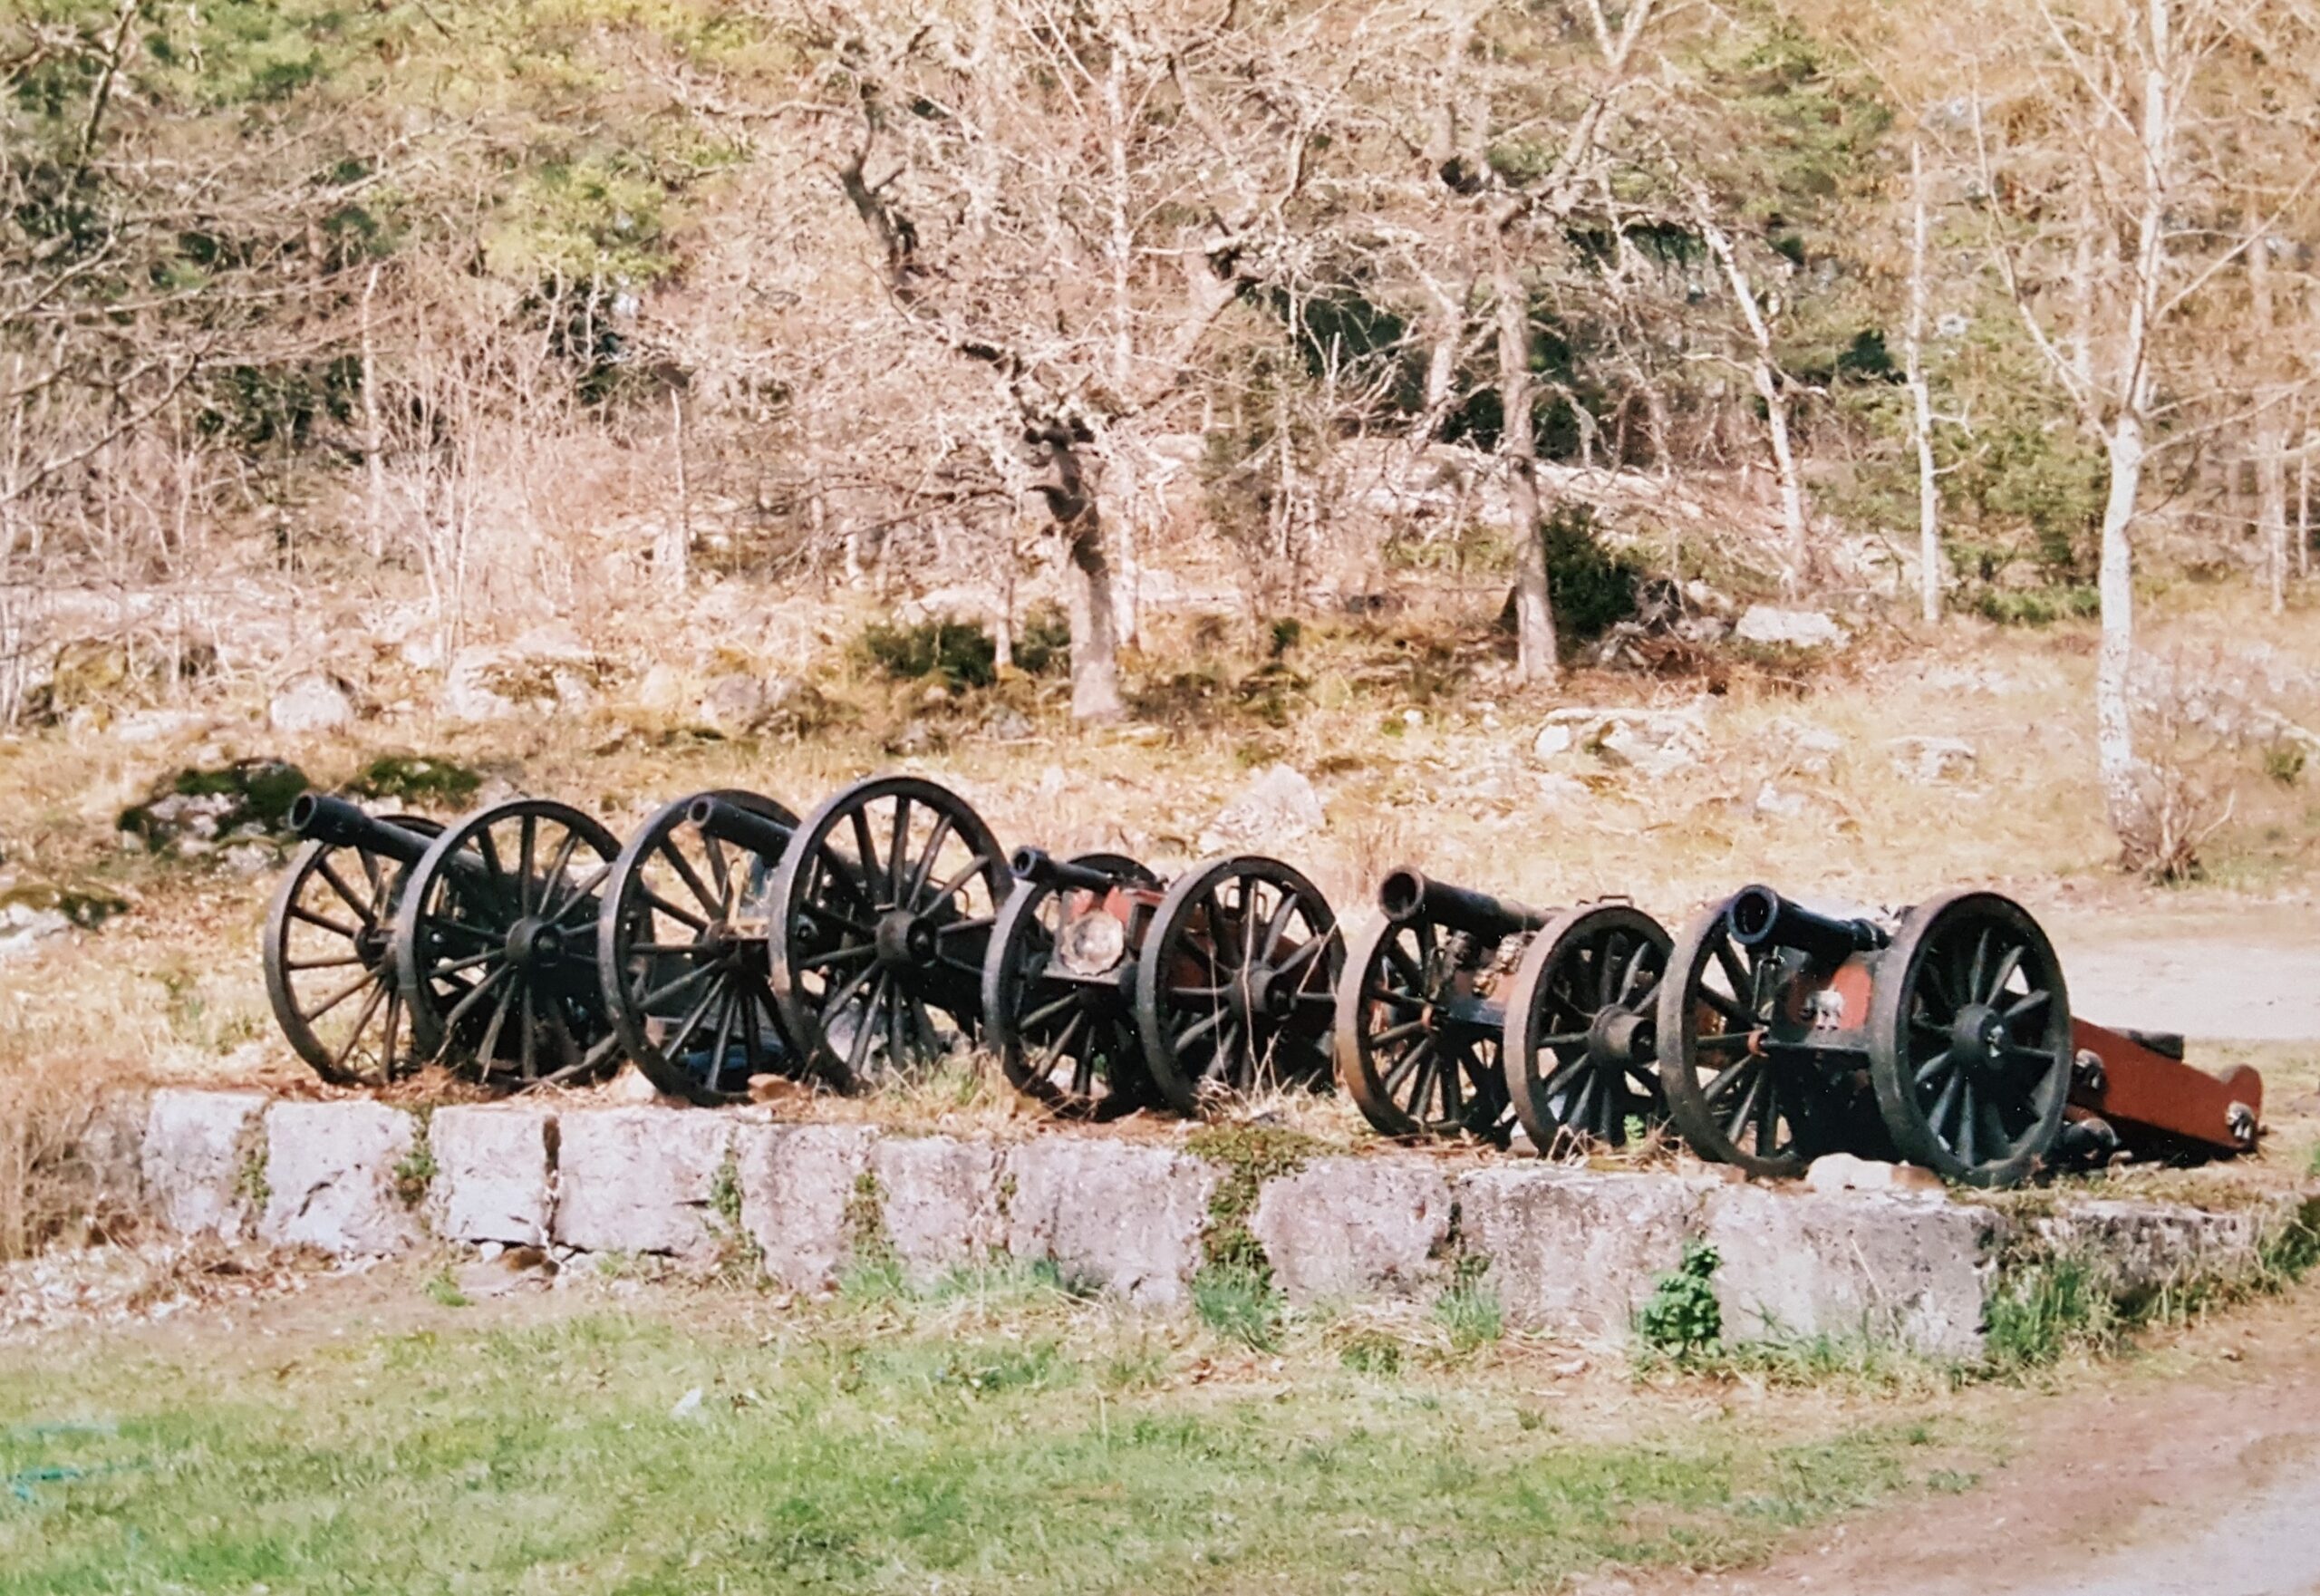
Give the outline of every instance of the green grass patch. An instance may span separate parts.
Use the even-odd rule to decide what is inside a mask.
[[[1077,1307],[980,1320],[949,1312],[870,1324],[841,1304],[744,1329],[604,1313],[522,1330],[456,1321],[414,1331],[172,1349],[108,1340],[0,1352],[0,1594],[318,1590],[640,1591],[765,1591],[1172,1593],[1217,1591],[1456,1592],[1561,1588],[1610,1568],[1724,1568],[1762,1556],[1792,1533],[1971,1465],[1944,1435],[1894,1418],[1714,1417],[1638,1392],[1616,1438],[1571,1436],[1548,1422],[1520,1423],[1522,1372],[1469,1364],[1450,1374],[1292,1346],[1289,1372],[1188,1380],[1196,1353]]]

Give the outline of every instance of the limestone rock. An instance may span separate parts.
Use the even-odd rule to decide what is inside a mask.
[[[356,705],[342,683],[329,674],[315,672],[296,677],[274,696],[268,704],[268,722],[274,730],[294,735],[335,730],[352,723],[356,717]]]
[[[1317,1159],[1296,1172],[1264,1183],[1249,1222],[1285,1295],[1293,1302],[1416,1293],[1437,1282],[1444,1272],[1436,1255],[1448,1235],[1453,1204],[1449,1184],[1433,1165],[1411,1159],[1332,1157]]]
[[[1812,1161],[1805,1175],[1805,1184],[1813,1191],[1825,1194],[1846,1191],[1941,1193],[1945,1188],[1939,1176],[1928,1169],[1904,1163],[1873,1161],[1842,1153],[1824,1156]]]
[[[1000,1198],[1000,1156],[992,1145],[939,1137],[882,1138],[872,1151],[870,1162],[875,1179],[884,1241],[912,1284],[925,1284],[953,1270],[986,1262],[1005,1244]]]
[[[1137,1307],[1172,1311],[1185,1305],[1190,1282],[1202,1263],[1202,1234],[1219,1174],[1213,1165],[1165,1148],[1089,1138],[1050,1137],[1016,1146],[1006,1153],[1002,1189],[1006,1192],[1007,1248],[1016,1257],[1050,1259],[1068,1281],[1093,1285]]]
[[[773,1125],[740,1127],[736,1141],[743,1228],[760,1252],[768,1274],[791,1290],[819,1291],[833,1285],[853,1254],[856,1215],[877,1132],[863,1126]]]
[[[1758,737],[1758,747],[1778,773],[1817,779],[1830,778],[1845,749],[1844,739],[1828,728],[1785,714],[1767,721]]]
[[[217,1092],[172,1088],[155,1091],[149,1112],[141,1156],[144,1185],[165,1226],[179,1234],[237,1237],[244,1233],[263,1167],[256,1125],[267,1099],[256,1092]]]
[[[697,715],[702,725],[725,736],[743,735],[759,728],[771,707],[765,683],[752,673],[730,672],[716,677],[707,683],[697,706]]]
[[[1828,1339],[1890,1343],[1928,1357],[1971,1358],[1981,1354],[1986,1310],[1994,1284],[2003,1222],[1996,1211],[1917,1195],[1796,1193],[1736,1185],[1718,1188],[1707,1196],[1707,1239],[1722,1259],[1715,1279],[1726,1341]]]
[[[1942,785],[1970,777],[1978,759],[1973,744],[1953,737],[1909,736],[1892,740],[1887,744],[1895,773],[1919,785]]]
[[[429,1147],[437,1170],[430,1197],[430,1214],[436,1233],[449,1241],[541,1246],[549,1239],[557,1117],[548,1109],[524,1105],[443,1106],[429,1120]]]
[[[1197,840],[1203,853],[1277,849],[1321,828],[1327,819],[1321,799],[1309,779],[1290,765],[1276,763],[1260,773],[1219,811]]]
[[[1824,612],[1786,609],[1763,605],[1751,605],[1741,614],[1733,632],[1738,641],[1761,644],[1809,649],[1842,646],[1850,639],[1843,628]]]
[[[258,1227],[260,1237],[273,1245],[309,1245],[336,1256],[374,1256],[396,1253],[415,1243],[422,1235],[413,1208],[396,1190],[398,1167],[411,1156],[416,1141],[413,1117],[404,1111],[372,1101],[276,1102],[265,1114],[267,1200]]]
[[[1697,709],[1669,711],[1636,708],[1571,708],[1552,711],[1532,743],[1532,754],[1540,761],[1552,763],[1570,756],[1587,755],[1613,769],[1632,769],[1648,779],[1658,779],[1696,764],[1708,750],[1705,727]]]
[[[2209,1211],[2181,1204],[2088,1199],[2064,1202],[2054,1214],[2032,1222],[2035,1232],[2053,1248],[2090,1260],[2114,1295],[2131,1300],[2198,1279],[2238,1279],[2255,1272],[2266,1215],[2257,1210]]]
[[[715,1205],[718,1178],[731,1141],[732,1122],[720,1115],[636,1107],[565,1111],[558,1118],[558,1195],[550,1233],[556,1243],[585,1252],[666,1254],[696,1265],[716,1262],[730,1242],[720,1234]]]
[[[1687,1242],[1700,1232],[1706,1187],[1679,1176],[1645,1174],[1605,1174],[1530,1166],[1495,1167],[1465,1175],[1456,1185],[1463,1242],[1469,1252],[1488,1260],[1486,1280],[1512,1320],[1532,1328],[1608,1341],[1626,1339],[1636,1310],[1649,1298],[1658,1276],[1677,1267]]]

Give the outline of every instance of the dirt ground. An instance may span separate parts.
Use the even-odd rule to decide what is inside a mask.
[[[2320,913],[2307,905],[2271,904],[2230,912],[2206,910],[2171,914],[2099,913],[2068,908],[2041,915],[2062,959],[2074,1012],[2107,1025],[2180,1033],[2201,1040],[2287,1042],[2320,1040]]]
[[[1808,1589],[1874,1596],[2311,1596],[2320,1583],[2320,1344],[2313,1327],[2319,1302],[2311,1289],[2189,1334],[2176,1346],[2020,1400],[2018,1447],[2008,1462],[1959,1494],[1928,1499],[1842,1526],[1834,1536],[1740,1577],[1681,1579],[1644,1586],[1648,1591],[1755,1596]]]

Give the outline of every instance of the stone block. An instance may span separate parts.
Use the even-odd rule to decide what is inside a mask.
[[[1097,1287],[1137,1307],[1172,1311],[1186,1304],[1190,1281],[1202,1263],[1202,1240],[1209,1203],[1222,1175],[1213,1165],[1165,1148],[1088,1137],[1050,1137],[1012,1146],[1005,1154],[1006,1245],[1015,1257],[1052,1260],[1068,1282]]]
[[[878,1209],[884,1241],[911,1284],[925,1284],[954,1269],[983,1262],[1005,1244],[1000,1198],[1000,1151],[993,1144],[936,1137],[882,1138],[871,1151],[870,1166],[877,1183]]]
[[[309,1245],[340,1257],[392,1254],[415,1243],[422,1235],[414,1207],[396,1191],[396,1170],[416,1146],[416,1123],[408,1112],[368,1100],[276,1102],[265,1112],[267,1199],[258,1224],[260,1238],[273,1245]]]
[[[437,1234],[450,1241],[538,1246],[550,1239],[557,1129],[556,1115],[549,1109],[523,1104],[444,1107],[432,1113],[429,1128],[429,1146],[436,1169],[428,1209]]]
[[[1598,1173],[1534,1166],[1494,1167],[1464,1176],[1456,1185],[1464,1248],[1488,1260],[1487,1280],[1512,1322],[1598,1340],[1626,1340],[1637,1309],[1648,1299],[1658,1276],[1677,1267],[1687,1242],[1700,1233],[1706,1186],[1672,1175]]]
[[[1326,1157],[1262,1185],[1249,1224],[1264,1249],[1277,1282],[1291,1302],[1412,1295],[1437,1282],[1445,1273],[1438,1254],[1449,1234],[1453,1204],[1449,1183],[1433,1164],[1407,1158]]]
[[[644,1107],[570,1110],[558,1115],[558,1177],[551,1234],[556,1243],[585,1252],[664,1254],[699,1266],[715,1263],[737,1238],[724,1237],[715,1208],[718,1178],[731,1144],[734,1122],[720,1114]]]
[[[1995,1211],[1936,1198],[1861,1194],[1824,1195],[1728,1185],[1708,1195],[1706,1235],[1722,1260],[1715,1279],[1726,1341],[1829,1339],[1885,1342],[1927,1356],[1966,1359],[1979,1356],[2005,1223]]]
[[[854,1253],[856,1192],[867,1172],[877,1132],[864,1126],[744,1125],[736,1133],[743,1227],[761,1253],[766,1270],[776,1281],[794,1291],[820,1291],[832,1286]]]
[[[2144,1298],[2164,1288],[2199,1281],[2242,1279],[2256,1271],[2266,1216],[2260,1210],[2209,1211],[2180,1204],[2099,1199],[2067,1201],[2054,1214],[2032,1222],[2033,1232],[2056,1251],[2085,1256],[2105,1277],[2112,1292],[2123,1299]]]
[[[140,1157],[145,1188],[163,1224],[180,1234],[242,1235],[247,1228],[262,1151],[256,1140],[257,1120],[268,1099],[257,1092],[220,1092],[172,1088],[154,1092]]]

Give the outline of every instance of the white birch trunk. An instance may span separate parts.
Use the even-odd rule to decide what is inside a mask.
[[[1928,222],[1920,147],[1913,141],[1910,153],[1913,196],[1913,221],[1909,314],[1905,339],[1905,375],[1912,403],[1912,440],[1918,465],[1919,512],[1919,559],[1921,619],[1928,624],[1938,623],[1941,611],[1941,552],[1939,532],[1938,481],[1932,442],[1932,418],[1928,384],[1924,372],[1922,350],[1926,315]]]

